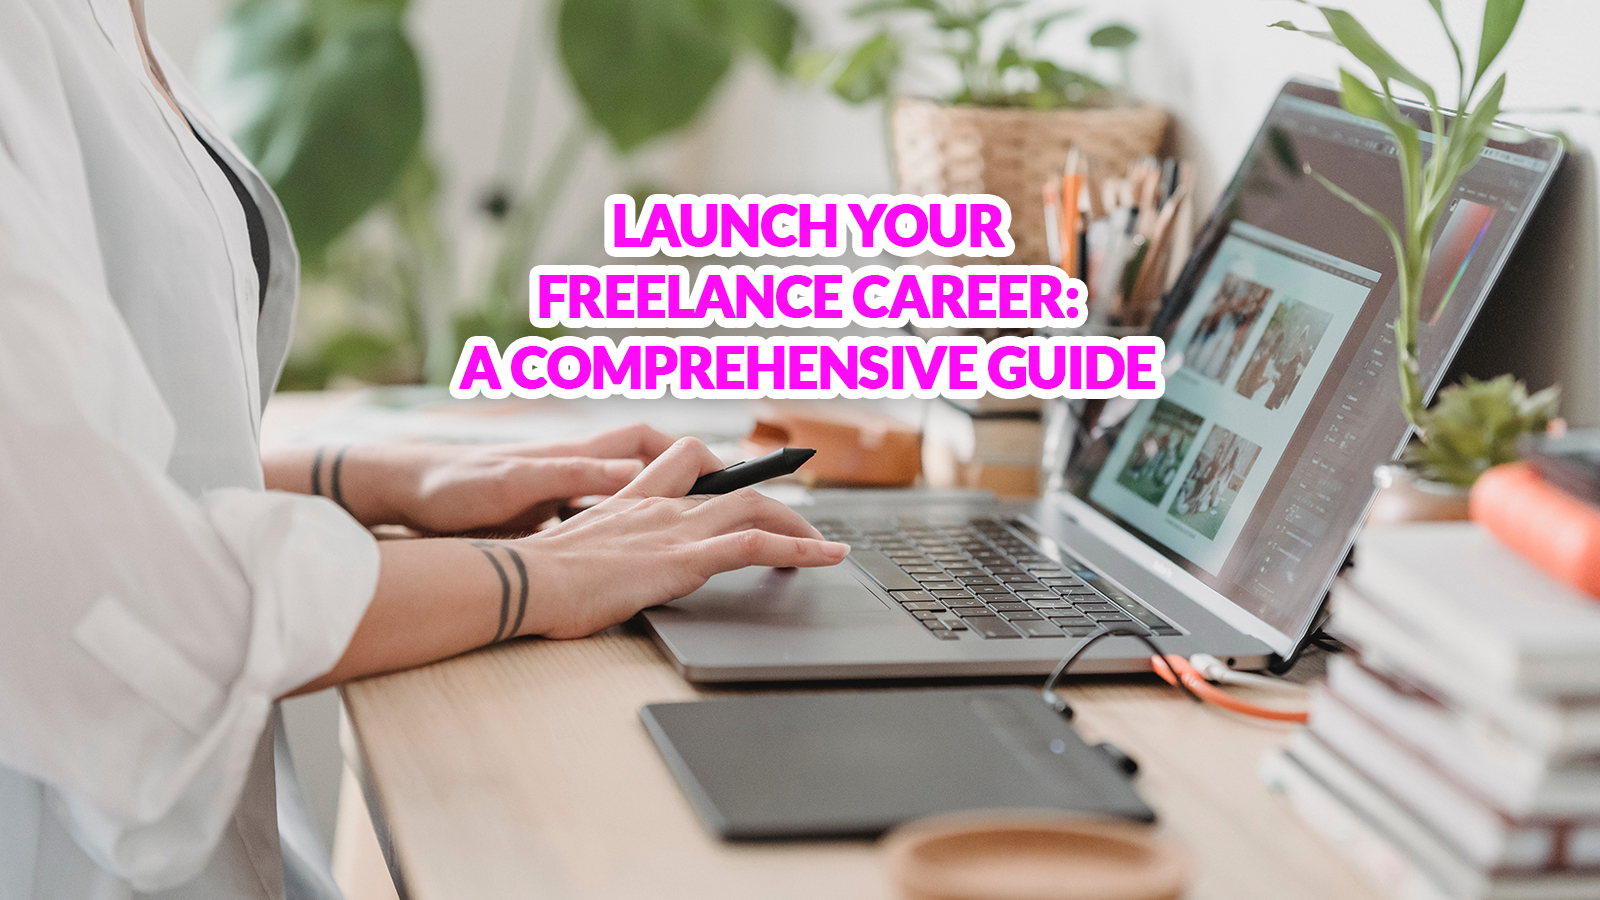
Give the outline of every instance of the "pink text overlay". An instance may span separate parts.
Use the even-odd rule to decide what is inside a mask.
[[[1009,234],[1011,211],[1005,200],[993,195],[742,195],[651,195],[638,210],[632,197],[618,193],[607,198],[604,217],[607,254],[617,257],[650,257],[659,253],[674,257],[745,256],[797,257],[840,256],[848,250],[866,258],[886,253],[897,256],[1010,256],[1015,246]]]
[[[467,341],[449,388],[454,397],[601,398],[618,395],[642,400],[664,396],[723,399],[926,398],[976,399],[982,396],[1063,398],[1159,397],[1164,389],[1162,340],[1151,337],[1004,337],[986,342],[978,337],[858,337],[788,336],[756,337],[630,336],[617,343],[607,336],[554,338],[524,337],[502,351],[490,337],[474,337]]]
[[[536,326],[631,328],[645,327],[768,326],[836,327],[843,325],[1001,328],[1081,326],[1086,317],[1086,291],[1082,282],[1049,265],[900,266],[894,269],[875,265],[852,269],[842,265],[734,266],[707,265],[693,279],[686,267],[674,265],[615,265],[607,266],[536,266],[530,273],[530,322]]]

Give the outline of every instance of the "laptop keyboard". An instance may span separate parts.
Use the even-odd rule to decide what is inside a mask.
[[[1117,627],[1160,636],[1182,633],[1148,607],[1105,581],[1080,561],[1064,554],[1047,554],[998,519],[984,517],[950,524],[905,518],[890,520],[822,520],[813,523],[827,538],[852,544],[852,557],[907,613],[919,620],[933,637],[944,640],[1084,637],[1103,627]]]

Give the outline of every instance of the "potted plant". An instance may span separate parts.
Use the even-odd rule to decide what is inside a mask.
[[[1389,239],[1396,259],[1401,308],[1395,324],[1402,410],[1416,430],[1416,441],[1406,455],[1404,467],[1382,467],[1375,478],[1386,493],[1373,513],[1378,520],[1466,518],[1465,490],[1490,466],[1517,459],[1517,441],[1523,434],[1543,432],[1554,417],[1558,393],[1555,387],[1530,395],[1525,385],[1508,375],[1483,382],[1471,380],[1441,391],[1434,409],[1426,409],[1418,349],[1423,288],[1441,219],[1462,175],[1477,161],[1491,136],[1506,127],[1495,122],[1507,80],[1503,71],[1492,83],[1484,80],[1517,24],[1524,0],[1485,0],[1479,46],[1471,69],[1438,0],[1427,0],[1453,53],[1459,82],[1453,118],[1441,104],[1438,91],[1383,48],[1354,16],[1343,10],[1317,6],[1328,29],[1304,32],[1345,48],[1371,75],[1376,88],[1348,70],[1340,69],[1340,100],[1346,111],[1382,123],[1395,141],[1403,185],[1404,217],[1396,223],[1308,166],[1305,171],[1378,224]],[[1410,88],[1426,101],[1433,140],[1431,153],[1424,146],[1420,128],[1399,109],[1393,93],[1396,84]],[[1293,22],[1283,21],[1273,26],[1301,32]]]
[[[526,311],[527,270],[545,251],[550,213],[561,201],[586,153],[603,141],[621,158],[694,123],[741,56],[755,56],[785,74],[801,33],[799,17],[784,0],[556,0],[552,28],[522,27],[518,33],[511,79],[521,87],[534,83],[549,37],[582,115],[566,127],[536,174],[527,175],[525,161],[534,118],[526,90],[508,90],[500,171],[481,208],[495,225],[493,251],[484,272],[469,274],[473,295],[462,298],[442,205],[440,168],[423,139],[426,112],[422,63],[404,25],[409,0],[236,0],[202,50],[196,79],[218,119],[280,197],[296,238],[303,269],[300,333],[280,384],[291,389],[318,389],[339,378],[382,384],[449,379],[463,335],[488,334],[505,344],[532,331]],[[542,15],[536,3],[526,15]]]
[[[832,92],[853,104],[887,100],[899,190],[914,194],[992,193],[1005,199],[1012,209],[1013,263],[1048,263],[1041,186],[1075,144],[1091,155],[1110,174],[1120,174],[1131,159],[1154,153],[1163,141],[1169,117],[1165,110],[1132,102],[1126,94],[1127,55],[1138,34],[1126,25],[1114,23],[1098,27],[1088,37],[1089,47],[1119,54],[1123,84],[1114,87],[1047,56],[1040,41],[1060,23],[1082,12],[1073,8],[1034,12],[1022,0],[871,0],[851,10],[852,17],[881,21],[883,27],[837,61],[829,77]],[[953,78],[955,89],[938,99],[908,95],[910,75],[915,72]]]

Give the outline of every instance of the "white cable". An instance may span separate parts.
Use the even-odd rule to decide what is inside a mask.
[[[1190,656],[1190,664],[1209,682],[1272,688],[1283,690],[1300,690],[1304,686],[1282,680],[1233,670],[1212,654],[1197,653]]]

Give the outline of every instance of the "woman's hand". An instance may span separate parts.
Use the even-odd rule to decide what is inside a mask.
[[[380,544],[382,562],[376,594],[344,655],[332,670],[296,691],[307,692],[374,674],[427,663],[518,635],[578,638],[629,619],[641,609],[680,598],[704,584],[712,575],[749,566],[808,567],[835,565],[846,557],[849,546],[827,541],[792,509],[748,489],[717,497],[682,497],[699,476],[722,466],[700,441],[683,439],[662,454],[631,483],[604,502],[547,531],[511,542],[440,539],[385,541]]]
[[[428,534],[528,534],[575,497],[612,494],[627,485],[639,471],[671,445],[671,438],[642,424],[597,435],[584,441],[561,444],[452,445],[384,444],[284,449],[263,458],[269,487],[329,495],[365,525],[400,524]]]
[[[677,599],[699,588],[714,574],[750,566],[789,567],[829,566],[841,562],[849,551],[848,545],[827,541],[794,510],[749,488],[716,497],[683,496],[699,476],[722,468],[720,461],[699,440],[685,439],[673,445],[630,484],[602,503],[547,531],[509,544],[527,560],[536,592],[521,633],[560,638],[581,637],[626,620],[644,608]]]

